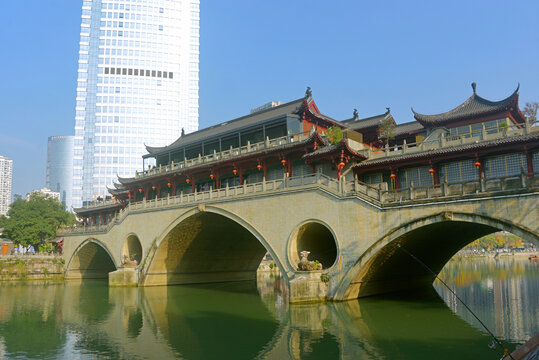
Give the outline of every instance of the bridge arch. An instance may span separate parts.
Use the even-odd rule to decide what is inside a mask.
[[[122,248],[121,257],[122,262],[125,257],[129,260],[136,260],[138,265],[141,263],[143,252],[142,246],[139,237],[134,233],[129,233],[123,244]]]
[[[294,230],[288,240],[288,260],[292,269],[297,269],[300,258],[301,251],[306,250],[310,252],[309,256],[309,260],[318,260],[322,265],[324,269],[328,269],[334,266],[337,261],[339,251],[337,237],[334,231],[328,224],[316,219],[309,219],[300,223]]]
[[[108,279],[108,273],[116,270],[117,266],[110,250],[107,245],[94,238],[89,238],[81,243],[75,250],[67,263],[65,274],[65,279],[88,279],[86,278],[104,279]]]
[[[483,236],[499,231],[506,231],[518,236],[527,241],[539,244],[539,235],[527,228],[509,221],[474,213],[450,212],[444,212],[413,220],[397,228],[390,231],[371,246],[350,269],[338,286],[334,296],[335,300],[344,300],[431,285],[435,277],[430,273],[416,260],[411,257],[408,253],[412,254],[422,261],[437,274],[450,258],[466,245]],[[399,249],[398,244],[404,249]]]
[[[265,253],[269,252],[286,280],[286,272],[280,257],[266,240],[253,226],[237,215],[217,207],[205,205],[188,210],[174,220],[157,238],[143,261],[142,273],[139,283],[144,286],[247,280],[256,278],[256,271]]]

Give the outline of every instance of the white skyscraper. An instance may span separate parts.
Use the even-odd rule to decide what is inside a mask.
[[[3,156],[0,156],[0,215],[6,215],[10,205],[11,201],[12,175],[12,171],[13,161]]]
[[[95,195],[102,196],[117,176],[133,176],[135,170],[142,170],[142,154],[146,152],[144,145],[161,146],[171,143],[180,136],[182,128],[189,132],[198,130],[199,19],[199,0],[83,0],[76,106],[73,175],[73,207],[80,207],[85,201],[93,201]]]

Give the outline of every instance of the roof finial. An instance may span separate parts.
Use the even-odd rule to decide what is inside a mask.
[[[183,137],[185,135],[185,131],[183,127],[181,130],[181,136]]]
[[[306,97],[310,97],[312,96],[312,92],[310,87],[308,85],[305,93],[305,97],[308,98]]]
[[[390,113],[390,107],[386,107],[387,113]]]
[[[354,120],[358,120],[359,118],[358,111],[355,107],[353,113],[353,118]]]
[[[476,86],[477,86],[475,82],[472,82],[471,87],[472,85],[473,92],[475,96],[476,93]]]

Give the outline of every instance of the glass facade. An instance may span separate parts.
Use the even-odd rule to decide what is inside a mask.
[[[72,209],[72,186],[73,164],[73,150],[74,136],[52,136],[48,138],[47,153],[46,183],[46,187],[51,190],[60,194],[59,201],[66,206],[66,210],[71,211]]]
[[[188,133],[198,129],[199,20],[199,0],[83,0],[76,105],[73,175],[73,207],[80,207],[86,202],[107,193],[106,187],[111,185],[117,176],[130,177],[137,170],[142,170],[142,155],[146,152],[144,145],[161,146],[170,144],[180,136],[182,128]]]

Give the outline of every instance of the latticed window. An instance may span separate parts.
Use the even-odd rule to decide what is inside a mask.
[[[525,157],[524,154],[518,153],[512,153],[514,154],[509,154],[486,158],[484,168],[485,178],[494,178],[499,177],[521,175],[522,169],[526,169]]]
[[[310,166],[306,165],[304,161],[300,160],[298,161],[293,162],[292,169],[292,176],[303,176],[308,175],[312,173],[311,168]]]
[[[447,183],[453,183],[469,181],[477,180],[479,176],[475,167],[474,166],[474,160],[464,160],[450,163],[442,164],[439,168],[438,174],[440,183],[444,182],[447,175]]]
[[[532,160],[533,172],[535,173],[539,173],[539,151],[532,153]]]
[[[363,177],[363,181],[368,184],[378,184],[383,182],[382,175],[382,173],[377,173],[375,174],[364,175]]]
[[[417,168],[412,168],[399,170],[398,174],[399,182],[399,188],[406,188],[410,187],[410,183],[413,182],[415,187],[422,186],[429,186],[433,185],[433,180],[432,176],[429,172],[430,167],[421,167]]]
[[[267,173],[268,181],[271,180],[282,179],[284,173],[283,166],[279,165],[276,165],[272,166],[267,169]]]

